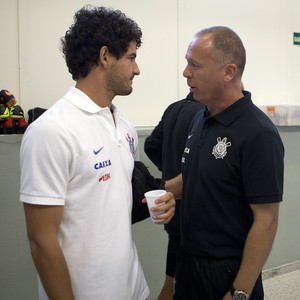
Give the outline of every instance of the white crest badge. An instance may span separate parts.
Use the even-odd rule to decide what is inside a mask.
[[[214,155],[216,159],[221,158],[223,159],[226,156],[227,152],[227,147],[231,146],[231,142],[227,142],[227,138],[225,136],[222,140],[221,137],[218,137],[217,139],[217,143],[213,148],[212,154]]]

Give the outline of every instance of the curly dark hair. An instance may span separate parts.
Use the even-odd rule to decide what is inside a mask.
[[[88,5],[80,9],[74,16],[74,23],[61,39],[62,49],[69,71],[72,75],[73,80],[77,80],[82,77],[86,77],[90,71],[92,67],[98,64],[99,56],[99,49],[103,46],[107,46],[110,53],[118,59],[122,57],[128,50],[130,42],[136,42],[138,49],[142,43],[142,31],[135,21],[129,18],[119,10],[114,10],[110,8],[102,7],[95,7]]]

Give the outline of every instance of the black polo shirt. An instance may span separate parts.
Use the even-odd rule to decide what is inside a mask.
[[[207,111],[199,112],[195,117],[182,159],[183,187],[183,195],[181,217],[182,243],[183,247],[188,253],[205,257],[218,258],[241,257],[248,232],[253,222],[253,215],[249,204],[271,203],[282,201],[283,187],[283,166],[284,148],[277,129],[268,117],[252,103],[250,92],[219,114],[209,117]]]

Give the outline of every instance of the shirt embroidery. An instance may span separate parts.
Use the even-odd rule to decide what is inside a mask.
[[[135,150],[134,147],[134,137],[131,137],[127,132],[126,140],[127,140],[129,144],[129,148],[132,155],[134,155]]]
[[[227,142],[227,137],[224,137],[222,140],[221,137],[218,137],[217,139],[217,143],[213,148],[212,154],[214,155],[216,159],[221,158],[223,159],[226,156],[227,152],[227,147],[231,146],[231,142]]]

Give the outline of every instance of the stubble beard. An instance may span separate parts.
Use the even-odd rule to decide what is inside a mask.
[[[124,96],[126,96],[132,93],[133,88],[132,87],[132,81],[126,77],[124,76],[122,76],[115,71],[116,72],[112,72],[110,76],[108,81],[109,89],[113,91],[115,95]]]

